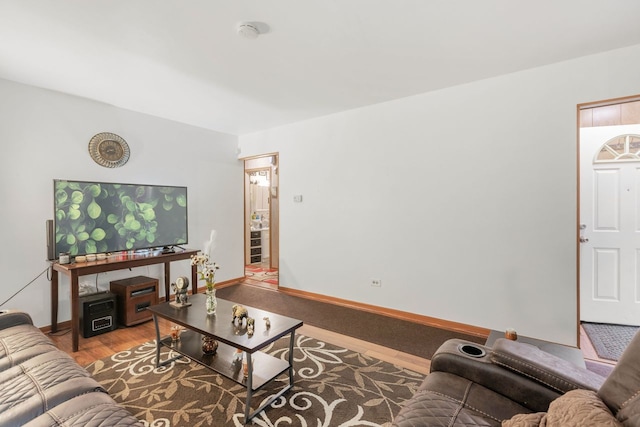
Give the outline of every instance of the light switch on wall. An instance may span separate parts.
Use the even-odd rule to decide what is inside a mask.
[[[294,202],[301,203],[303,199],[303,196],[301,195],[294,195],[293,200]]]

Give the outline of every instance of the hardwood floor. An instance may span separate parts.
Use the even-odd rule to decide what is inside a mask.
[[[88,338],[79,337],[79,352],[72,352],[71,334],[68,330],[49,335],[59,348],[66,352],[76,360],[81,366],[85,366],[97,360],[107,357],[116,352],[126,350],[141,343],[155,339],[155,328],[152,320],[144,323],[130,327],[120,328],[110,332]],[[383,360],[408,369],[425,374],[429,371],[430,361],[419,357],[350,337],[342,335],[308,325],[305,325],[297,331],[304,335]],[[172,324],[164,319],[159,319],[159,326],[162,335],[169,335]]]
[[[79,337],[79,351],[75,352],[72,351],[71,333],[69,329],[64,329],[54,334],[49,333],[49,336],[54,342],[58,348],[66,352],[71,356],[82,366],[86,366],[95,361],[108,356],[116,352],[122,351],[144,342],[155,339],[155,330],[153,321],[149,321],[135,326],[125,328],[121,327],[113,331],[92,337],[88,338]],[[171,327],[170,322],[159,322],[162,334],[168,335]]]

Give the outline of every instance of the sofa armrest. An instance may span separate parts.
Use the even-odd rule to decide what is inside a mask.
[[[21,311],[15,310],[0,310],[0,330],[6,329],[10,327],[26,324],[33,325],[33,321],[29,314]]]
[[[535,412],[546,411],[550,402],[571,389],[582,388],[597,390],[596,384],[602,384],[604,378],[547,353],[540,355],[541,350],[535,347],[513,341],[497,344],[492,348],[457,339],[453,339],[445,342],[436,352],[431,361],[431,371],[447,372],[467,379],[513,400]],[[566,378],[561,377],[565,367]],[[501,355],[496,360],[496,351]],[[522,365],[526,365],[528,370],[523,369]],[[530,375],[529,371],[538,373]],[[577,382],[576,377],[583,379]],[[552,361],[551,366],[546,366]]]
[[[530,378],[562,393],[575,389],[583,389],[597,391],[603,383],[605,378],[549,353],[545,352],[534,346],[505,339],[498,339],[494,344],[491,355],[492,362],[517,373]]]

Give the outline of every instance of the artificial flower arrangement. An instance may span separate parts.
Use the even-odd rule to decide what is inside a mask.
[[[199,280],[204,280],[206,284],[206,289],[210,291],[214,289],[215,283],[214,279],[216,270],[220,267],[214,262],[209,259],[209,255],[200,253],[196,255],[191,255],[191,266],[198,266],[198,272]]]

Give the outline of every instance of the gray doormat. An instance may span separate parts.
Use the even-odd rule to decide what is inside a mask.
[[[598,323],[582,322],[582,326],[589,337],[596,352],[600,358],[616,361],[618,361],[620,357],[640,327],[634,326],[621,325]]]

